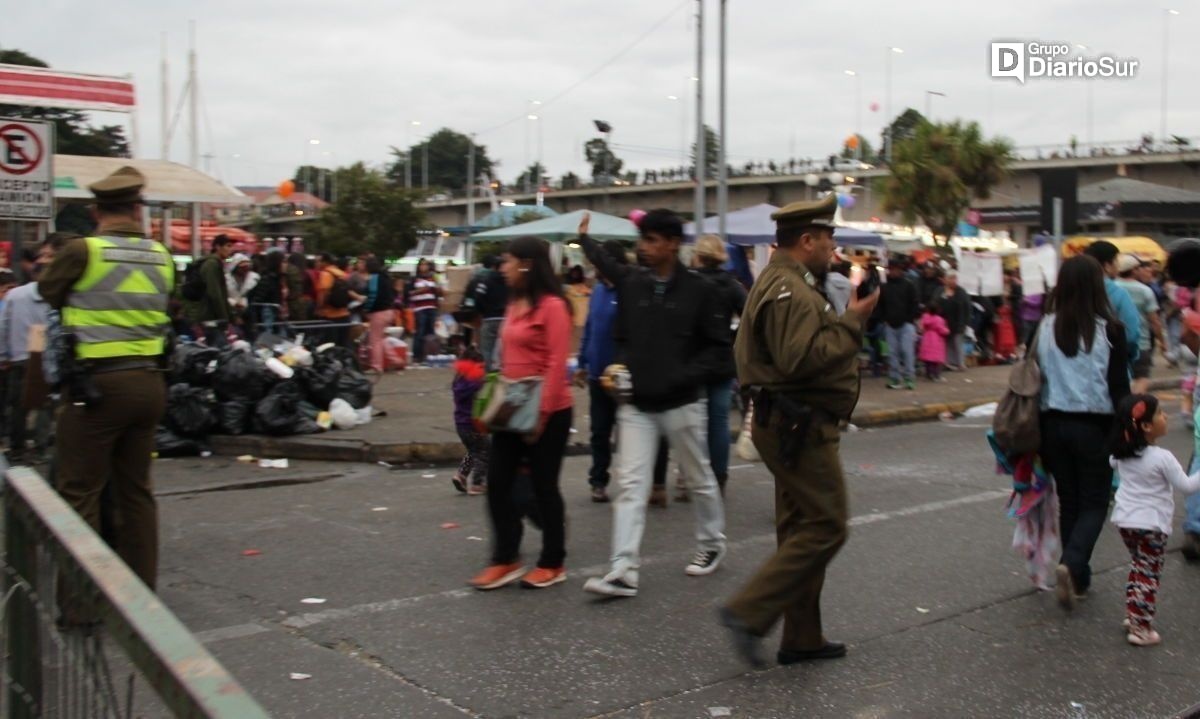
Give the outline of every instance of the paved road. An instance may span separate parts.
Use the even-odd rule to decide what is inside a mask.
[[[854,518],[850,540],[830,570],[824,604],[828,635],[849,642],[850,656],[837,662],[749,671],[733,655],[714,619],[716,607],[745,580],[774,545],[770,478],[760,466],[735,469],[727,508],[731,552],[720,572],[694,579],[682,572],[693,548],[688,505],[653,510],[646,535],[642,594],[632,600],[596,601],[580,590],[585,576],[601,571],[609,550],[610,509],[587,501],[584,459],[569,459],[563,477],[569,517],[570,582],[541,592],[511,588],[482,594],[463,587],[488,555],[484,500],[455,494],[447,470],[391,472],[375,466],[299,464],[287,470],[264,470],[219,459],[165,461],[157,467],[164,529],[162,597],[275,716],[286,717],[862,717],[1160,717],[1200,701],[1200,568],[1185,565],[1172,541],[1161,598],[1160,629],[1166,642],[1154,650],[1129,648],[1120,629],[1126,556],[1114,529],[1105,530],[1096,555],[1094,593],[1073,616],[1064,616],[1049,595],[1033,591],[1009,545],[1013,524],[1003,514],[1006,480],[994,474],[981,438],[983,422],[962,420],[847,434],[843,447]],[[1166,445],[1186,460],[1190,437],[1176,427]],[[290,681],[289,672],[311,674],[309,680]]]

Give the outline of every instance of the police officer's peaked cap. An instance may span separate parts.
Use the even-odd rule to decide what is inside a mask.
[[[90,185],[89,189],[95,197],[99,204],[128,204],[140,201],[142,189],[146,181],[142,173],[132,166],[124,166],[109,175]]]
[[[834,227],[833,220],[837,207],[836,193],[830,192],[825,198],[815,201],[807,201],[791,203],[774,212],[770,217],[776,221],[778,229],[787,229],[814,226]]]

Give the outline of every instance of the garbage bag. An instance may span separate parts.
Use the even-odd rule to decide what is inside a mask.
[[[168,429],[181,437],[190,437],[194,438],[207,436],[216,424],[217,419],[214,413],[216,402],[210,390],[185,384],[175,384],[169,388],[166,414],[164,423]]]
[[[356,370],[346,370],[341,375],[338,381],[337,392],[337,397],[346,400],[355,410],[367,407],[371,404],[372,396],[372,384],[366,376]]]
[[[348,348],[340,346],[332,346],[318,353],[316,357],[318,362],[322,359],[326,360],[337,361],[345,368],[360,369],[356,354]]]
[[[263,398],[273,381],[274,376],[260,359],[249,353],[234,351],[224,352],[219,358],[217,369],[213,376],[212,384],[218,398],[223,401],[240,400],[253,403]]]
[[[282,436],[296,433],[296,427],[301,421],[306,419],[298,410],[302,390],[293,382],[284,382],[277,385],[261,400],[257,403],[255,411],[255,431],[271,435]]]
[[[337,360],[317,358],[312,368],[303,368],[297,371],[297,376],[305,391],[305,397],[313,404],[320,408],[328,408],[331,402],[339,395],[339,380],[343,370],[343,364]]]
[[[356,411],[346,400],[339,398],[335,398],[330,405],[329,411],[332,418],[334,427],[341,430],[352,429],[358,425]]]
[[[161,426],[156,429],[155,440],[155,450],[160,458],[183,457],[194,457],[210,451],[206,442],[201,439],[181,437],[165,427]]]
[[[218,359],[221,351],[196,343],[184,343],[177,345],[172,355],[169,376],[170,384],[185,384],[195,387],[207,387],[211,385],[212,373],[209,368],[213,361]]]
[[[240,435],[245,433],[248,429],[250,417],[255,406],[252,402],[244,400],[230,400],[220,404],[217,411],[218,427],[221,433],[231,435]]]
[[[306,400],[301,400],[298,404],[297,408],[299,413],[306,418],[314,420],[319,416],[322,410],[314,404]]]

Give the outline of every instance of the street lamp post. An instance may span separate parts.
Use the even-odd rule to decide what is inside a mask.
[[[931,110],[932,112],[932,97],[936,96],[944,98],[948,95],[942,92],[931,90],[925,90],[925,113],[926,119],[932,121]]]
[[[409,124],[406,133],[405,166],[406,166],[405,175],[405,186],[407,190],[412,190],[412,177],[411,136],[412,128],[420,126],[421,122],[417,120],[412,120]]]
[[[727,0],[720,0],[719,9],[719,37],[718,140],[718,186],[717,190],[718,232],[722,242],[726,241],[726,217],[728,209],[728,173],[726,160],[727,128],[726,80],[727,50]],[[697,238],[699,236],[700,226],[696,225]]]
[[[312,170],[309,151],[312,146],[316,146],[320,144],[320,140],[315,138],[309,140],[308,144],[305,149],[304,169],[305,171],[305,192],[311,194],[312,190]]]
[[[675,95],[668,95],[667,99],[678,104],[680,108],[680,123],[681,127],[680,132],[680,160],[681,166],[686,166],[686,103],[682,101],[682,97]]]
[[[542,186],[544,167],[542,166],[543,158],[544,113],[540,109],[542,102],[539,100],[532,100],[531,103],[535,108],[539,108],[536,112],[532,113],[532,119],[536,124],[537,136],[535,166],[537,169],[537,175],[534,179],[536,191],[540,192]]]
[[[888,47],[885,57],[885,82],[886,86],[885,101],[885,121],[886,123],[885,134],[887,145],[887,159],[890,164],[892,156],[892,124],[893,120],[892,115],[892,55],[897,54],[902,54],[903,50],[897,47]]]
[[[1093,119],[1094,95],[1093,88],[1095,83],[1091,82],[1085,82],[1086,92],[1086,129],[1087,127],[1086,142],[1089,152],[1093,149],[1094,137],[1093,129],[1094,125]],[[1082,44],[1076,43],[1075,48],[1082,51],[1088,51],[1088,46]]]
[[[700,232],[705,216],[706,188],[705,183],[707,174],[706,161],[706,142],[704,122],[704,0],[697,0],[697,19],[696,32],[697,36],[696,77],[696,134],[695,169],[694,174],[696,183],[695,187],[694,216],[696,231]]]
[[[855,82],[855,126],[856,148],[856,159],[861,161],[862,157],[862,141],[861,112],[862,108],[861,87],[861,77],[857,71],[848,69],[844,71],[845,75],[853,77]]]
[[[1164,9],[1163,34],[1162,84],[1161,93],[1161,105],[1160,132],[1161,142],[1166,143],[1167,139],[1168,82],[1169,40],[1169,26],[1171,17],[1180,14],[1177,9]]]

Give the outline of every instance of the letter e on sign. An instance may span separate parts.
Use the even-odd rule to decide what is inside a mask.
[[[36,169],[44,159],[45,147],[38,135],[26,124],[9,123],[0,127],[0,170],[12,175],[25,175]]]
[[[53,127],[50,123],[4,118],[0,118],[0,220],[37,221],[49,220],[54,216]]]

